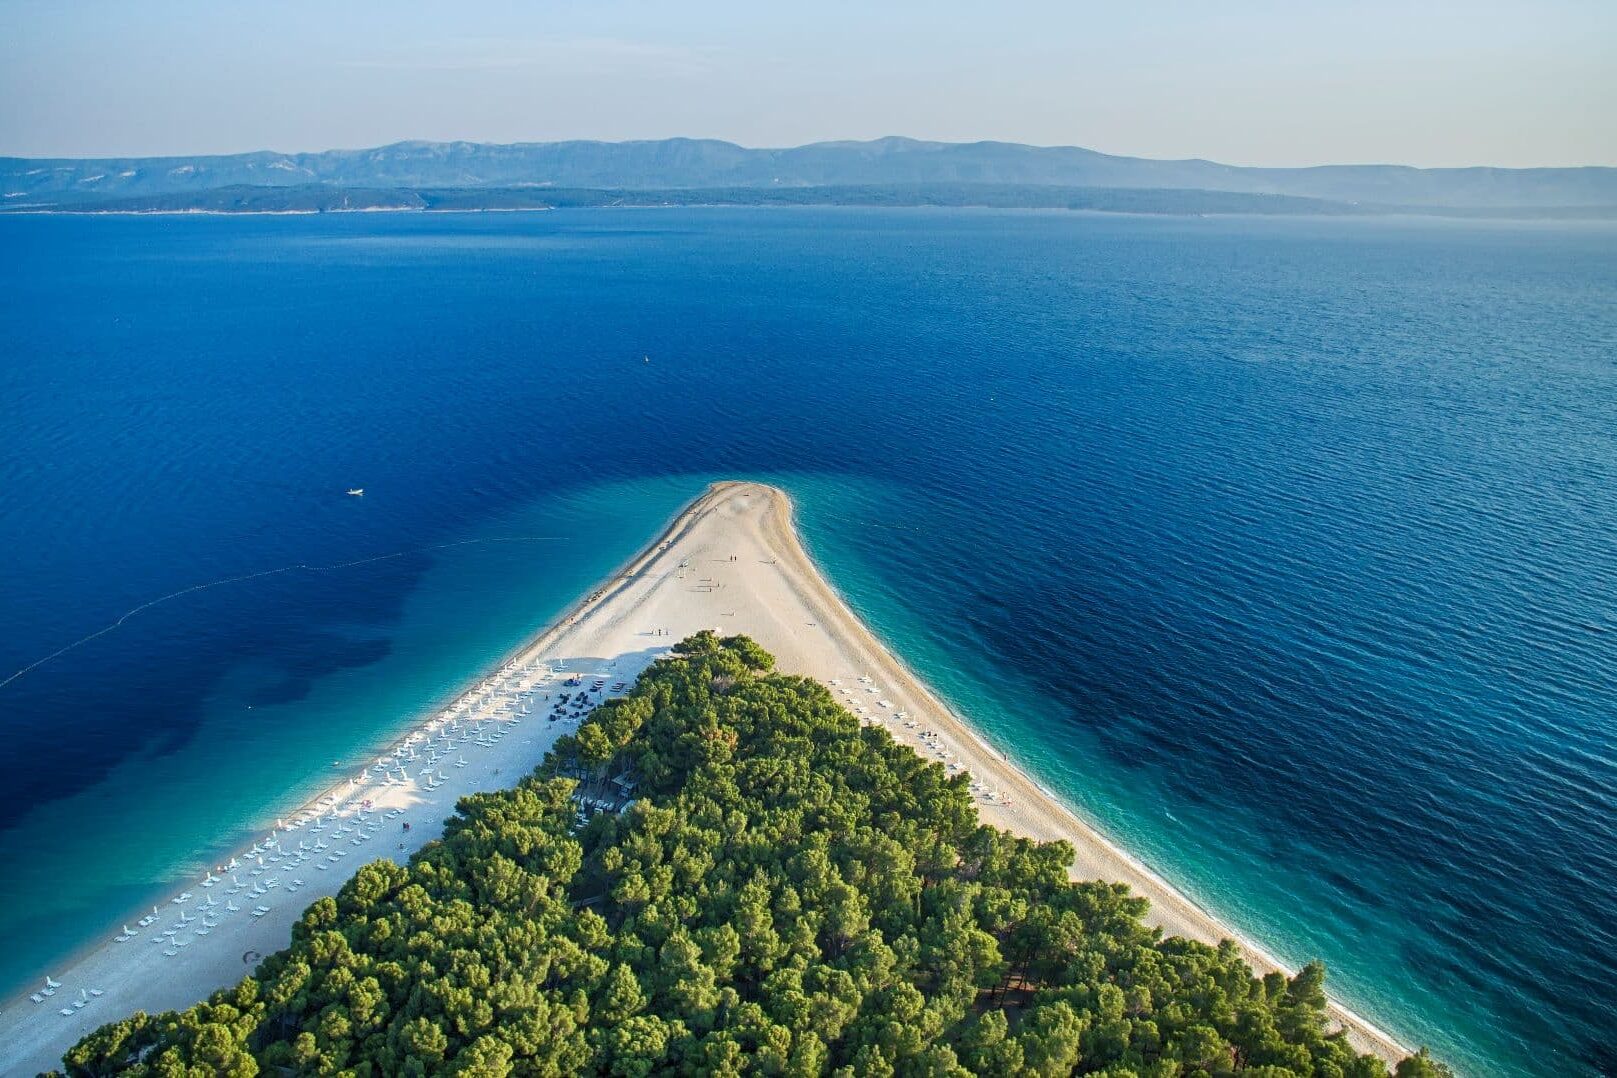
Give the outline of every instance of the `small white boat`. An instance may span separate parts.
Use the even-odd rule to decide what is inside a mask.
[[[351,488],[346,491],[346,495],[357,497],[363,497],[364,493],[364,488]]]

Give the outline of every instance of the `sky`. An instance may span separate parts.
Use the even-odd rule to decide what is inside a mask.
[[[858,3],[829,0],[791,6],[726,0],[560,2],[556,0],[319,0],[139,0],[0,0],[0,154],[22,156],[126,156],[367,147],[405,139],[513,141],[714,137],[756,147],[898,135],[949,141],[997,140],[1087,147],[1115,154],[1274,166],[1344,163],[1530,166],[1617,165],[1617,0],[1470,1],[1142,0],[1138,2]]]

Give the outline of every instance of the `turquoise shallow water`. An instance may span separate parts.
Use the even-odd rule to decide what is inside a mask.
[[[93,929],[96,940],[115,932],[129,911],[166,896],[177,871],[189,877],[218,862],[220,849],[234,847],[327,786],[476,677],[646,542],[701,483],[673,481],[604,484],[559,494],[508,513],[422,557],[423,570],[381,631],[376,620],[333,616],[325,630],[354,649],[345,666],[312,679],[275,653],[246,656],[227,667],[196,705],[196,727],[183,741],[128,755],[76,793],[39,802],[0,835],[0,860],[13,867],[0,887],[6,908],[21,911],[27,923],[8,956],[8,976],[32,976]],[[299,590],[311,599],[337,575],[344,590],[368,587],[375,564],[307,574]],[[251,584],[222,584],[203,600],[229,609],[253,598]],[[82,649],[69,662],[93,662]],[[186,596],[175,616],[199,600]]]
[[[155,598],[214,581],[274,572],[175,596],[0,688],[0,725],[13,761],[0,801],[0,981],[21,983],[108,928],[175,872],[196,867],[496,659],[634,550],[711,477],[763,477],[793,492],[809,546],[858,611],[984,733],[1169,879],[1288,959],[1326,958],[1336,992],[1392,1029],[1482,1073],[1598,1073],[1616,1068],[1604,1031],[1617,1019],[1610,924],[1617,913],[1617,554],[1617,258],[1612,229],[1400,221],[1189,220],[931,211],[583,211],[542,215],[264,219],[0,219],[0,544],[0,671],[20,670]]]

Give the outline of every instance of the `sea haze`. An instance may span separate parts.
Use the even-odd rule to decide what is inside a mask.
[[[808,544],[856,608],[993,741],[1160,872],[1287,959],[1325,958],[1334,991],[1375,1019],[1474,1072],[1593,1074],[1617,1069],[1607,1031],[1617,1026],[1617,543],[1617,227],[1384,220],[1158,218],[972,210],[578,209],[534,214],[0,218],[0,678],[75,645],[1,687],[0,982],[18,986],[109,929],[176,873],[192,871],[456,688],[629,554],[711,477],[763,477],[794,493]]]

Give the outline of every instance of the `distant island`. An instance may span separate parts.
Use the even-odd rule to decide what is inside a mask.
[[[522,210],[591,206],[760,205],[959,206],[1186,214],[1237,213],[1335,215],[1409,213],[1451,216],[1617,218],[1617,168],[1421,169],[1389,165],[1350,165],[1284,169],[1239,167],[1199,160],[1160,160],[1115,156],[1075,147],[1039,147],[999,142],[939,143],[892,137],[868,142],[830,142],[785,149],[752,149],[717,140],[675,140],[512,144],[406,142],[370,149],[288,154],[261,152],[221,156],[75,159],[0,158],[0,212],[213,213]]]

